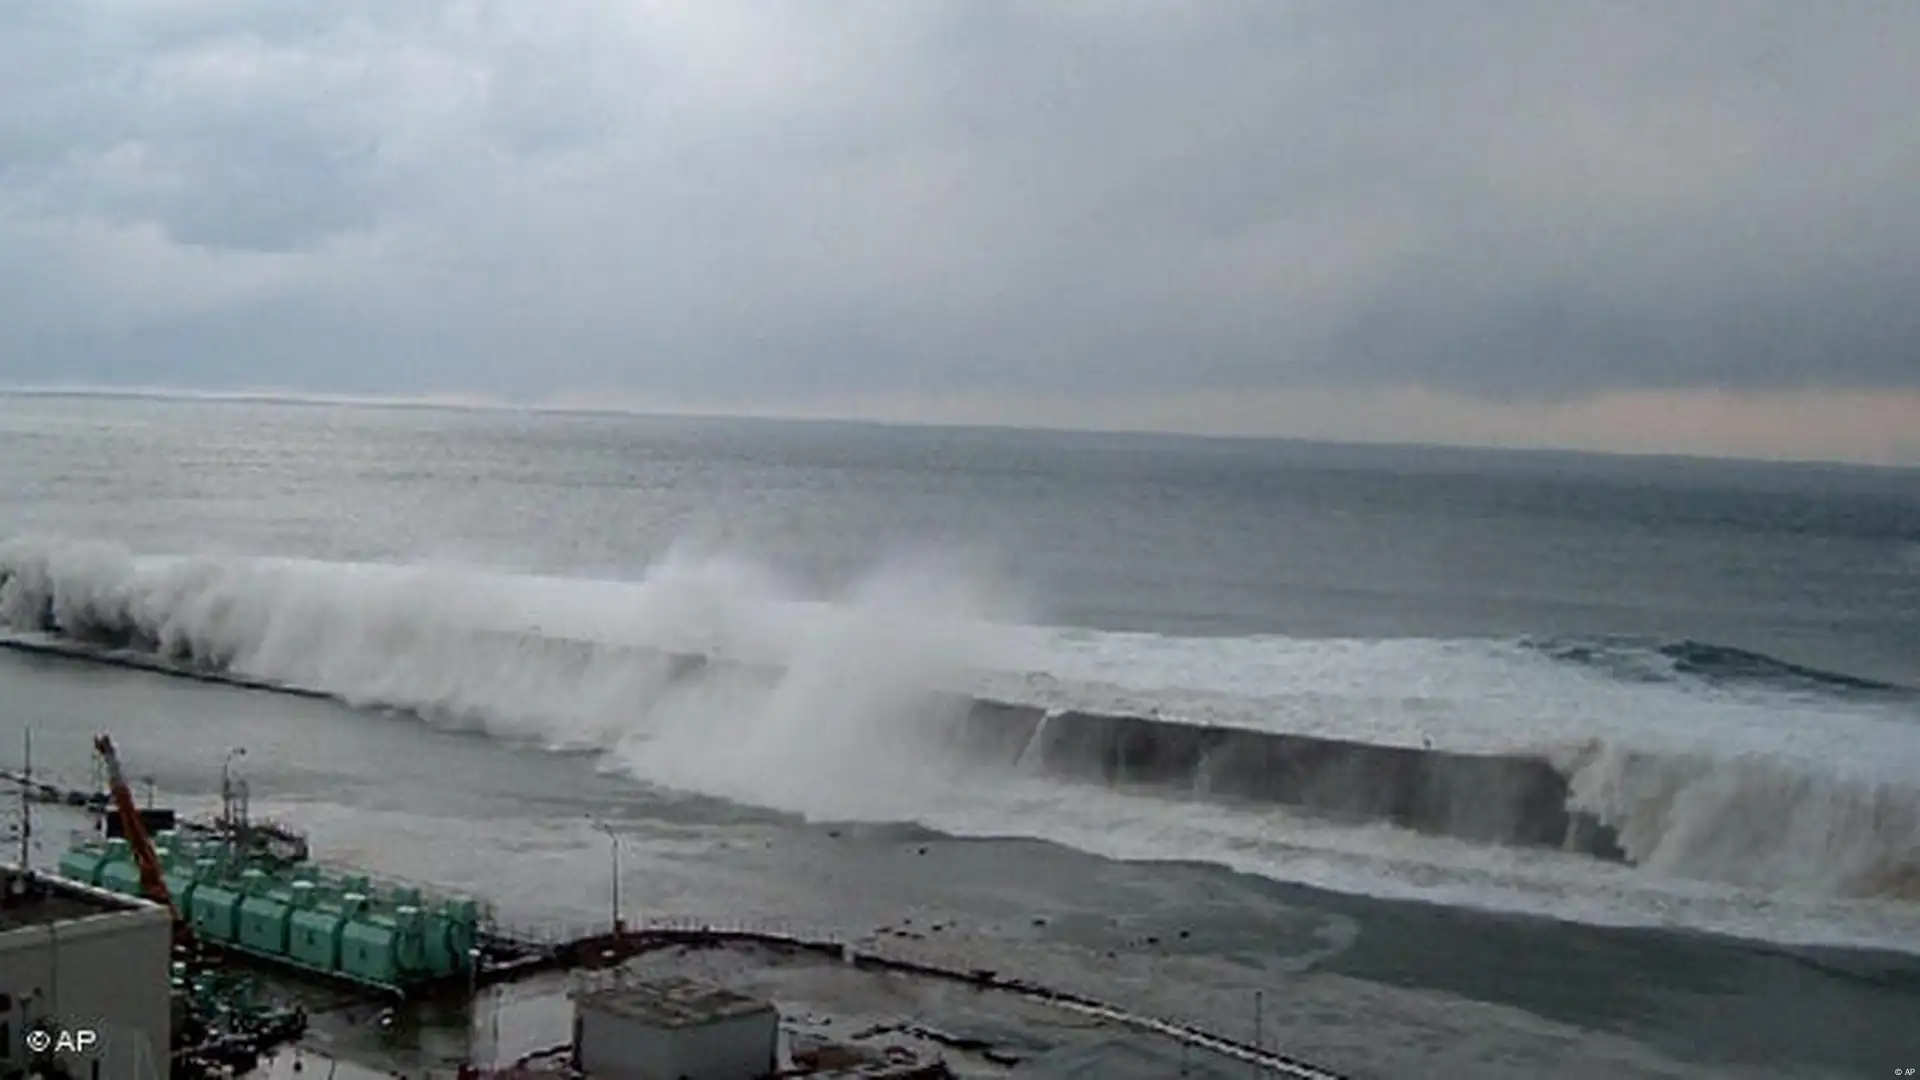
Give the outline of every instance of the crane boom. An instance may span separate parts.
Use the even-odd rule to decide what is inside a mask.
[[[185,925],[167,887],[157,854],[148,835],[131,791],[127,783],[114,746],[109,736],[102,734],[95,738],[95,748],[106,765],[112,799],[121,821],[123,832],[131,847],[140,875],[143,892],[148,899],[166,907],[171,915],[177,934]]]

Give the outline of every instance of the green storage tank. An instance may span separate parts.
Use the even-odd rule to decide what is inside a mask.
[[[464,974],[472,967],[471,952],[477,942],[479,926],[479,906],[470,900],[451,900],[442,904],[429,915],[426,921],[426,968],[435,975]]]
[[[407,978],[418,978],[440,974],[429,967],[426,943],[426,922],[423,910],[414,904],[403,904],[395,907],[392,915],[396,930],[395,950],[399,968]]]
[[[195,933],[210,940],[228,943],[237,942],[240,926],[239,909],[244,896],[229,883],[209,877],[196,887],[192,900],[190,919]]]
[[[199,878],[195,868],[189,863],[182,863],[177,858],[163,874],[163,879],[177,912],[190,912],[192,896],[199,883]]]
[[[124,895],[139,896],[143,894],[138,866],[134,859],[128,842],[122,838],[114,838],[107,841],[107,852],[97,883],[101,887]]]
[[[341,933],[341,972],[353,978],[383,986],[399,985],[404,979],[399,959],[399,931],[390,915],[370,910],[367,896],[358,893],[347,896],[348,917]]]
[[[221,861],[216,857],[203,854],[192,861],[191,873],[200,885],[223,882],[223,870]]]
[[[229,845],[188,833],[159,833],[155,851],[176,904],[200,937],[260,956],[368,985],[397,989],[416,983],[461,977],[471,972],[486,909],[471,899],[428,891],[410,884],[372,880],[363,872],[308,863],[285,867],[235,853]],[[138,868],[124,839],[81,842],[62,855],[62,874],[131,895],[141,894]]]
[[[75,845],[62,855],[58,865],[59,872],[63,877],[90,885],[99,885],[101,873],[105,866],[107,858],[105,845],[94,841],[87,841]]]
[[[270,956],[282,956],[287,953],[289,941],[289,919],[291,912],[291,890],[258,869],[247,869],[241,876],[244,896],[239,907],[239,928],[237,944],[249,950]]]
[[[160,853],[163,866],[172,869],[176,867],[194,867],[203,853],[199,842],[190,837],[173,834],[163,834],[169,838],[156,846]]]
[[[295,897],[294,910],[290,918],[289,956],[298,963],[315,970],[329,973],[337,971],[340,966],[342,932],[346,921],[337,898],[312,882],[301,881],[294,883]]]

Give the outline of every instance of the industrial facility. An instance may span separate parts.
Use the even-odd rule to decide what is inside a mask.
[[[164,1080],[169,1076],[172,1026],[171,983],[172,920],[166,908],[150,901],[15,868],[0,868],[0,1080],[27,1076],[33,1071],[51,1075],[56,1062],[70,1076],[87,1080]]]
[[[196,939],[260,959],[399,994],[417,985],[469,977],[474,970],[482,912],[475,900],[429,895],[416,886],[375,882],[367,876],[305,863],[282,865],[251,857],[243,847],[221,840],[164,833],[155,838],[154,850],[167,890]],[[143,887],[133,845],[123,837],[75,844],[59,861],[62,876],[128,895],[139,895]]]
[[[1156,1037],[1296,1080],[1336,1080],[1327,1072],[1262,1049],[984,970],[949,967],[885,955],[837,938],[700,925],[627,925],[616,904],[610,928],[547,941],[506,934],[478,900],[319,863],[297,832],[249,820],[245,787],[222,775],[223,807],[218,820],[198,823],[135,801],[110,737],[93,740],[108,790],[91,792],[42,783],[27,768],[0,777],[19,783],[23,816],[21,868],[0,872],[0,1080],[193,1080],[245,1075],[277,1080],[302,1073],[302,1056],[328,1059],[328,1076],[381,1076],[314,1051],[305,1009],[281,994],[296,984],[330,987],[334,1003],[372,1003],[385,1024],[406,1001],[472,999],[482,987],[555,975],[571,978],[572,1029],[565,1045],[536,1047],[503,1071],[484,1071],[471,1052],[457,1071],[410,1071],[418,1079],[536,1077],[602,1080],[764,1080],[805,1076],[873,1080],[950,1080],[942,1048],[956,1049],[1004,1069],[1021,1059],[905,1021],[810,1033],[767,998],[683,978],[675,964],[641,977],[627,966],[643,957],[756,948],[845,970],[892,974],[986,991]],[[97,828],[65,849],[53,874],[25,869],[34,800],[93,811]],[[1104,1060],[1091,1068],[1039,1075],[1120,1075]],[[278,989],[262,994],[254,977],[271,973]]]

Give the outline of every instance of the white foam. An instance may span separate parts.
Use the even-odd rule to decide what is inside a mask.
[[[1615,747],[1595,747],[1574,767],[1571,801],[1615,825],[1626,852],[1647,872],[1703,878],[1801,895],[1888,895],[1920,902],[1920,802],[1910,774],[1900,780],[1848,776],[1837,770],[1818,773],[1772,758],[1638,753]]]
[[[1414,834],[1385,825],[1351,826],[1306,819],[1278,808],[1254,809],[1136,797],[1103,790],[1065,790],[1038,780],[995,779],[991,789],[993,809],[983,811],[978,789],[963,795],[932,788],[922,795],[923,821],[957,835],[1004,836],[1008,819],[1030,822],[1045,838],[1096,854],[1129,859],[1178,859],[1222,865],[1250,874],[1355,894],[1538,915],[1594,925],[1684,927],[1775,942],[1913,951],[1920,938],[1920,906],[1898,900],[1837,898],[1808,890],[1707,881],[1550,851],[1494,847]]]
[[[992,696],[1047,706],[1064,706],[1415,747],[1427,745],[1472,752],[1542,751],[1583,745],[1596,737],[1643,749],[1768,755],[1817,764],[1832,763],[1834,754],[1855,751],[1858,768],[1888,767],[1890,749],[1920,750],[1911,718],[1880,703],[1721,688],[1693,680],[1622,680],[1599,668],[1569,663],[1521,643],[1495,640],[1326,640],[1263,636],[1215,639],[1032,628],[1009,629],[1001,655],[1025,657],[1030,672],[982,673],[979,685]]]
[[[1485,641],[1318,641],[1281,638],[1187,639],[1030,626],[990,578],[950,560],[887,565],[841,597],[808,596],[756,562],[679,549],[631,583],[503,575],[454,566],[406,567],[221,557],[149,558],[91,545],[14,543],[0,549],[0,622],[31,629],[47,616],[69,634],[136,633],[166,649],[245,673],[558,747],[604,749],[607,765],[662,784],[820,816],[908,820],[967,834],[1028,834],[1122,857],[1201,858],[1261,874],[1361,892],[1551,913],[1598,922],[1680,922],[1792,940],[1920,940],[1920,908],[1911,901],[1920,853],[1912,762],[1920,759],[1920,728],[1890,705],[1728,689],[1681,680],[1631,682],[1512,643]],[[932,721],[930,689],[959,687],[1054,708],[1105,709],[1393,743],[1554,751],[1574,778],[1574,801],[1617,827],[1641,868],[1307,822],[1286,813],[1123,794],[1012,775],[956,774],[916,737]],[[675,678],[663,650],[707,653],[762,664]]]

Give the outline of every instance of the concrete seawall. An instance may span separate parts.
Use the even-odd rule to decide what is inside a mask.
[[[1339,819],[1383,821],[1419,831],[1484,842],[1560,848],[1616,861],[1625,859],[1612,831],[1586,815],[1568,811],[1568,780],[1544,758],[1524,755],[1483,755],[1373,744],[1311,736],[1198,725],[1151,718],[1072,711],[1050,713],[1024,706],[975,701],[954,740],[972,757],[1081,781],[1162,789],[1198,797],[1280,804]]]
[[[959,717],[931,735],[933,741],[973,764],[1043,773],[1070,781],[1155,790],[1177,797],[1247,801],[1287,806],[1341,820],[1389,822],[1412,830],[1481,842],[1555,848],[1615,861],[1626,859],[1611,828],[1568,808],[1568,779],[1543,757],[1517,754],[1472,754],[1079,711],[1050,712],[1023,704],[964,698],[934,713]],[[216,657],[164,657],[152,650],[154,643],[103,629],[93,641],[43,634],[0,634],[0,647],[266,691],[327,699],[339,695],[228,671]],[[700,657],[540,636],[480,634],[481,646],[567,668],[611,661],[656,664],[669,684],[728,670],[774,679],[779,672]]]

